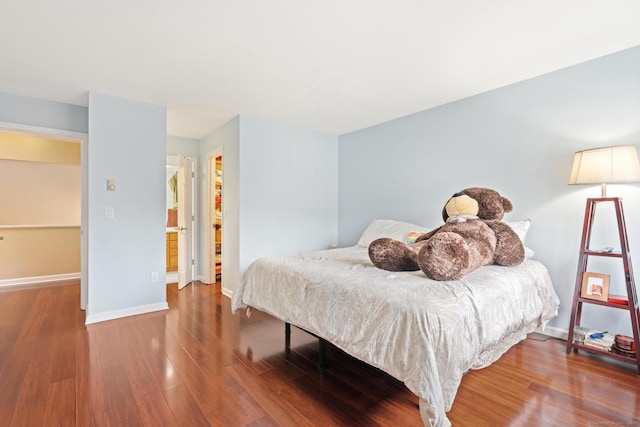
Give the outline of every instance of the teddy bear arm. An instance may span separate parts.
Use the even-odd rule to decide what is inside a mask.
[[[521,264],[524,260],[524,246],[518,236],[511,227],[504,223],[495,221],[497,222],[487,222],[488,226],[493,229],[496,235],[497,239],[496,247],[494,257],[494,263],[505,266],[515,266]]]
[[[439,231],[442,227],[442,226],[423,234],[416,238],[416,243],[422,241],[427,240],[429,239]]]
[[[416,271],[420,269],[417,263],[417,255],[419,250],[423,243],[409,244],[388,238],[379,238],[370,243],[368,250],[371,262],[377,267],[389,271]]]

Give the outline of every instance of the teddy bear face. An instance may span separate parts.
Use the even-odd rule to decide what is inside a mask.
[[[456,193],[446,204],[444,209],[448,217],[458,216],[463,215],[473,216],[477,216],[479,211],[479,205],[477,201],[469,196],[463,193]]]
[[[511,212],[513,207],[510,201],[500,195],[497,191],[485,188],[473,187],[454,194],[444,207],[442,214],[445,223],[450,216],[465,214],[468,215],[475,215],[484,220],[501,220],[506,212]]]

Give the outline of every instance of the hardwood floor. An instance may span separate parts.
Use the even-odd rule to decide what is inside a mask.
[[[0,426],[311,426],[421,426],[417,397],[395,379],[332,348],[328,348],[329,368],[321,373],[316,367],[318,345],[316,339],[293,327],[291,352],[284,352],[284,323],[256,310],[248,320],[244,313],[230,314],[230,300],[220,294],[218,285],[191,285],[179,292],[174,284],[166,288],[170,310],[84,326],[84,313],[79,310],[79,284],[70,284],[0,292]],[[517,345],[491,366],[465,375],[449,417],[454,426],[563,426],[640,425],[640,378],[629,364],[622,366],[580,355],[564,355],[564,342],[552,338],[545,340],[528,339]]]

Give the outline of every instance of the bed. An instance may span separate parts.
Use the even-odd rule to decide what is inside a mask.
[[[323,338],[353,356],[394,376],[419,397],[421,416],[426,426],[450,426],[445,413],[450,410],[463,375],[468,369],[479,369],[490,365],[511,347],[556,316],[559,302],[546,267],[529,256],[517,267],[485,266],[457,281],[439,282],[427,279],[422,272],[390,272],[374,267],[368,257],[368,241],[381,236],[397,238],[410,232],[426,230],[410,224],[389,220],[376,220],[369,226],[356,246],[312,252],[262,258],[253,262],[247,269],[232,299],[232,311],[250,307],[263,311]]]

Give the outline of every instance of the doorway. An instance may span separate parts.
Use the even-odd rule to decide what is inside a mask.
[[[167,155],[166,168],[166,283],[178,283],[180,289],[193,281],[194,272],[195,236],[196,223],[194,214],[195,210],[195,171],[196,163],[194,159],[185,157],[181,155]]]
[[[4,248],[22,267],[18,277],[0,281],[6,286],[27,286],[40,283],[80,278],[81,295],[79,308],[86,310],[88,300],[87,269],[88,264],[87,251],[88,234],[87,229],[87,163],[86,134],[75,132],[2,122],[0,129],[14,143],[11,148],[7,146],[6,159],[12,159],[29,167],[28,180],[18,179],[21,183],[22,198],[31,190],[38,194],[27,199],[38,201],[36,205],[20,203],[20,209],[13,212],[17,217],[2,226]],[[38,174],[44,174],[45,180],[39,185],[37,180]],[[69,150],[69,145],[79,147],[79,152],[75,149]],[[69,169],[79,168],[79,176],[73,171]],[[21,258],[20,251],[25,251],[26,257]],[[31,247],[25,246],[24,241],[31,242]],[[47,202],[45,196],[54,197]],[[11,247],[15,240],[19,245]],[[49,209],[42,209],[43,203]]]
[[[166,207],[167,213],[166,236],[166,283],[176,283],[178,280],[178,241],[177,234],[178,230],[177,217],[178,200],[177,199],[177,187],[178,157],[175,155],[167,155],[166,166]]]
[[[209,203],[209,213],[208,217],[209,221],[208,246],[208,283],[221,283],[223,275],[223,221],[224,217],[223,200],[223,161],[222,150],[217,150],[209,154],[208,159],[209,193],[208,197]]]

